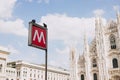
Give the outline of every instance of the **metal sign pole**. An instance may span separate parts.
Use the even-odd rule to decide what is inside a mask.
[[[45,51],[45,80],[47,80],[47,48]]]
[[[45,57],[45,80],[47,80],[47,60],[48,54],[47,53],[48,43],[48,37],[47,35],[46,38],[46,42],[47,44],[46,44]],[[47,29],[48,31],[47,26],[44,22],[43,24],[46,29],[47,32]],[[48,35],[48,33],[46,34]]]
[[[48,28],[47,30],[47,26],[44,22],[43,25],[45,26],[42,26],[38,24],[35,23],[35,20],[31,20],[33,21],[29,22],[29,30],[28,41],[28,45],[31,46],[41,49],[45,50],[45,80],[47,80],[47,59],[48,55],[47,53],[48,43],[47,45],[48,41],[48,36],[47,32]],[[45,42],[46,40],[46,44],[43,40],[42,43],[40,40],[39,42],[39,37],[41,39],[42,38],[46,39]],[[34,35],[36,37],[35,33],[36,34],[38,34],[39,35],[40,36],[36,36],[38,37],[34,40],[32,39]],[[43,33],[43,35],[40,35],[39,34],[40,34]],[[37,33],[35,32],[37,31]],[[41,37],[41,36],[42,36],[43,37]],[[46,37],[47,38],[45,38],[45,37]],[[43,46],[43,44],[44,44],[44,45]]]

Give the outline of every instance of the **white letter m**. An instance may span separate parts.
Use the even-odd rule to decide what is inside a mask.
[[[43,38],[43,42],[45,45],[45,38],[43,32],[40,33],[40,37],[38,31],[39,30],[35,30],[34,37],[33,35],[33,40],[34,42],[37,36],[38,42],[42,42],[41,41]]]

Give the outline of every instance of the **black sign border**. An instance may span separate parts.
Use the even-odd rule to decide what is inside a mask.
[[[48,31],[47,27],[42,26],[31,21],[30,23],[29,21],[29,25],[28,38],[28,46],[30,46],[38,48],[43,50],[47,50],[47,45],[48,47],[47,42],[48,38],[47,37],[48,34],[47,29]],[[46,48],[32,44],[32,31],[31,33],[32,29],[32,26],[35,26],[42,29],[46,30]]]

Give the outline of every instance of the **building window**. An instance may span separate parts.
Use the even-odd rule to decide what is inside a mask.
[[[32,74],[30,74],[30,77],[32,77]]]
[[[81,80],[84,80],[84,75],[82,73],[81,78]]]
[[[8,78],[5,80],[10,80]]]
[[[115,57],[112,61],[113,65],[113,68],[118,68],[118,61]]]
[[[39,74],[38,77],[39,79]]]
[[[21,76],[20,75],[20,71],[17,71],[17,77]]]
[[[115,37],[116,36],[112,35],[110,37],[110,43],[111,49],[116,49],[116,42]]]
[[[93,75],[94,80],[97,80],[97,74],[95,72]]]
[[[0,72],[2,72],[2,64],[0,64]]]
[[[92,64],[93,62],[93,67],[97,67],[97,63],[96,59],[93,59]]]

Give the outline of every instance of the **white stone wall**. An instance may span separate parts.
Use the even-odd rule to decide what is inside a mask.
[[[21,61],[9,62],[7,65],[7,59],[9,52],[0,50],[0,80],[45,80],[45,67],[43,66],[38,65],[29,63],[27,62]],[[69,71],[66,70],[61,68],[51,67],[53,66],[48,66],[48,80],[69,80]],[[15,68],[12,68],[13,67]]]
[[[11,68],[7,67],[6,70],[6,80],[8,79],[9,80],[16,80],[17,75],[16,74],[16,69],[15,68]]]
[[[80,77],[81,76],[82,72],[80,71],[84,70],[79,66],[82,65],[84,63],[85,63],[85,68],[86,68],[85,72],[86,74],[86,78],[84,80],[88,80],[87,78],[89,78],[89,80],[94,80],[93,79],[93,73],[97,73],[97,75],[98,79],[96,80],[119,80],[120,78],[120,21],[119,23],[120,19],[120,14],[117,14],[117,20],[119,21],[115,22],[117,21],[111,21],[107,22],[107,24],[106,25],[102,25],[102,21],[100,19],[96,19],[96,29],[95,33],[96,37],[95,38],[96,42],[93,40],[89,46],[89,53],[86,52],[88,51],[84,51],[83,57],[85,58],[85,62],[82,63],[82,64],[80,63],[81,59],[78,59],[78,67],[79,73],[78,77]],[[110,40],[110,36],[111,34],[115,35],[116,45],[116,49],[111,49]],[[96,69],[92,67],[92,58],[95,58],[95,55],[97,60],[97,65],[98,65]],[[112,63],[113,58],[116,58],[118,61],[118,68],[113,68],[113,61]],[[92,53],[94,52],[92,48],[94,48],[94,42],[96,45],[96,52],[97,56]],[[93,52],[90,51],[92,50]],[[78,79],[81,80],[80,78]],[[85,47],[85,44],[84,45]]]
[[[17,62],[19,63],[16,62],[17,65],[16,70],[17,68],[17,72],[18,74],[20,70],[20,76],[17,77],[18,80],[45,80],[45,75],[44,66],[37,65],[25,62],[21,61]],[[69,72],[64,70],[65,69],[61,69],[53,67],[48,67],[48,72],[47,73],[48,75],[47,76],[48,80],[69,80]],[[19,66],[20,65],[22,66]]]
[[[0,80],[6,80],[6,68],[7,64],[6,63],[7,57],[9,53],[10,52],[4,51],[0,49]]]

